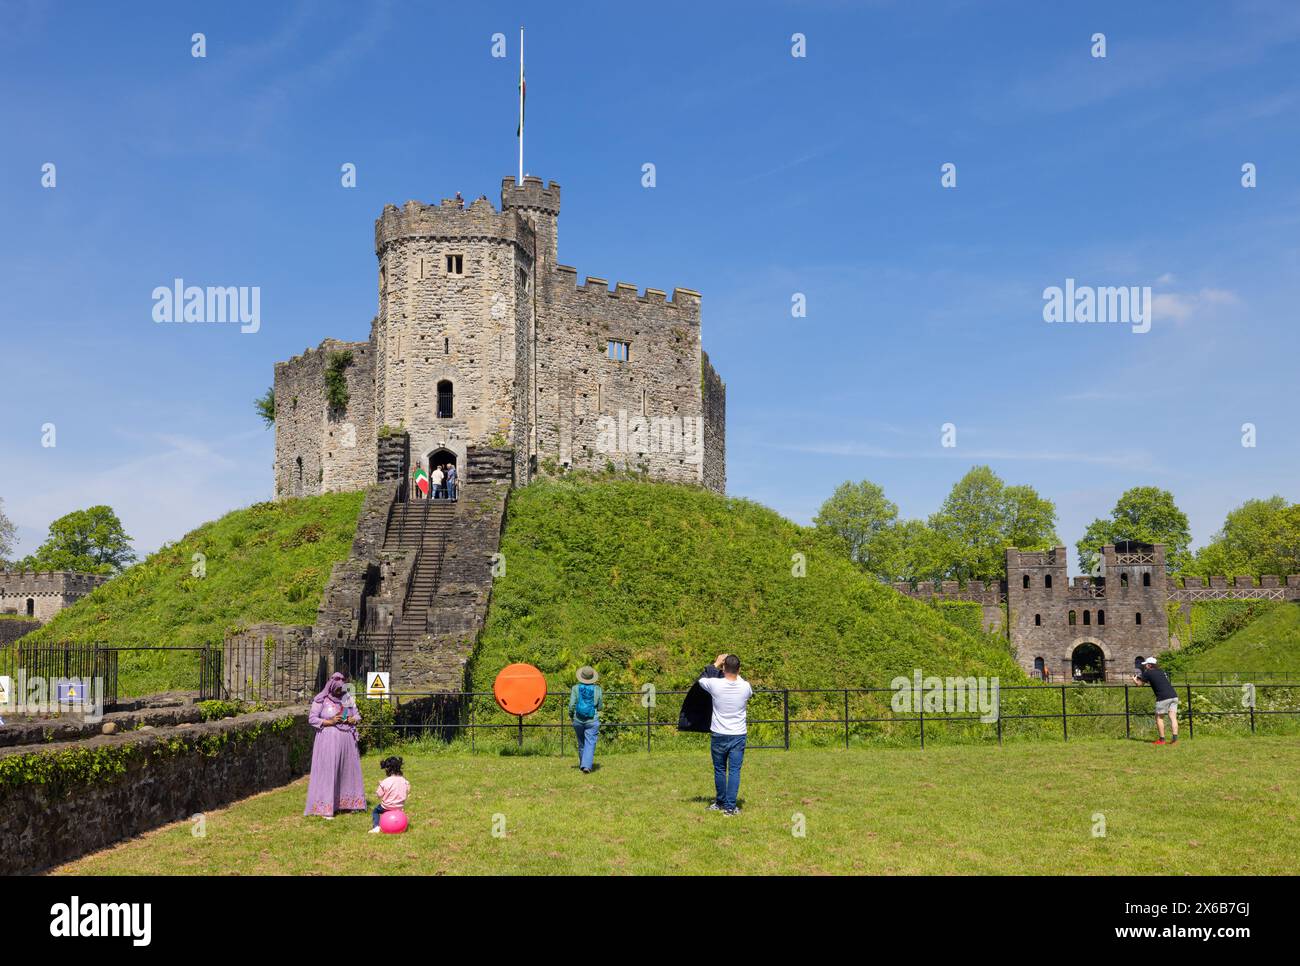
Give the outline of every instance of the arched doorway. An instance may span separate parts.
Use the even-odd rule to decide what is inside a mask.
[[[1043,657],[1035,657],[1033,664],[1035,678],[1044,679],[1045,662]]]
[[[26,617],[34,617],[35,603],[33,598],[28,598],[25,605]]]
[[[435,468],[442,468],[444,475],[442,485],[429,495],[435,499],[457,499],[460,482],[460,470],[456,454],[447,448],[440,448],[430,452],[426,458],[429,475],[433,476]],[[455,470],[450,487],[447,482],[446,475],[448,466]]]
[[[1088,682],[1105,682],[1105,656],[1101,648],[1093,642],[1082,642],[1075,647],[1072,653],[1071,660],[1072,676],[1074,680]]]

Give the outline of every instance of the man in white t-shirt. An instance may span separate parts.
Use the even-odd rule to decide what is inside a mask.
[[[754,692],[749,683],[739,676],[740,661],[736,655],[719,654],[713,666],[722,671],[722,677],[701,676],[698,683],[712,697],[711,740],[711,751],[714,768],[716,797],[708,809],[721,811],[726,816],[738,815],[737,798],[747,734],[747,704]]]

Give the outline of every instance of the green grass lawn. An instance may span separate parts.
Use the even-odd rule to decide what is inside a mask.
[[[206,837],[194,837],[190,822],[172,825],[56,870],[62,874],[599,874],[852,873],[881,874],[1292,874],[1300,847],[1300,747],[1292,737],[1200,738],[1163,748],[1137,741],[1101,740],[907,751],[806,749],[750,752],[745,761],[739,818],[705,812],[713,778],[703,738],[698,751],[606,756],[592,775],[582,775],[572,758],[407,752],[406,773],[415,788],[409,806],[411,829],[402,836],[368,835],[369,815],[353,813],[330,822],[302,817],[306,779],[206,815]],[[378,755],[362,759],[369,791],[379,779]],[[804,818],[806,836],[794,835],[798,814]],[[493,836],[494,822],[504,822],[504,836]],[[1093,835],[1102,815],[1106,835]]]

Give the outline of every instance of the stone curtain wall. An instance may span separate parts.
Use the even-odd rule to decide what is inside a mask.
[[[726,391],[724,382],[712,366],[706,353],[701,350],[702,373],[701,378],[701,388],[703,399],[705,438],[703,477],[703,486],[720,493],[726,493]]]
[[[21,616],[26,616],[27,600],[32,599],[34,606],[33,618],[43,623],[108,581],[111,577],[75,572],[49,571],[2,571],[0,575],[0,613],[11,611]]]
[[[606,280],[589,276],[579,287],[575,270],[562,265],[539,316],[536,406],[537,422],[536,458],[542,470],[550,463],[598,472],[611,463],[618,470],[647,472],[656,479],[696,484],[703,482],[703,452],[697,447],[693,453],[682,443],[681,434],[686,420],[693,435],[705,415],[701,390],[700,295],[692,290],[676,288],[670,301],[661,290],[649,288],[639,295],[636,286],[621,282],[611,291]],[[613,361],[607,356],[610,339],[629,344],[627,361]],[[601,437],[601,416],[609,417],[618,432],[612,440]]]
[[[166,824],[181,821],[256,793],[281,786],[304,774],[310,765],[312,733],[303,710],[281,710],[198,724],[101,736],[87,740],[0,749],[0,841],[4,842],[6,874],[33,874]],[[44,781],[16,780],[25,763],[11,760],[28,754],[55,766]],[[119,761],[121,773],[92,776],[87,767],[92,759]]]
[[[316,495],[325,492],[358,489],[375,482],[377,455],[377,428],[374,409],[374,353],[369,343],[343,342],[326,338],[320,346],[275,367],[274,392],[276,407],[276,457],[275,478],[277,499]],[[331,410],[326,397],[326,372],[331,354],[350,350],[354,361],[344,371],[349,397],[347,407],[339,413]]]
[[[39,629],[43,624],[40,620],[1,619],[0,624],[0,648],[6,647],[27,634]]]

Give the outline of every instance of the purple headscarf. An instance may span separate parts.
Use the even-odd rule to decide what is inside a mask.
[[[312,725],[319,728],[321,719],[332,716],[323,713],[325,702],[331,702],[348,711],[348,721],[337,726],[355,733],[354,722],[359,720],[359,714],[354,696],[346,689],[344,675],[340,672],[335,672],[330,677],[321,691],[314,697],[309,720]]]

